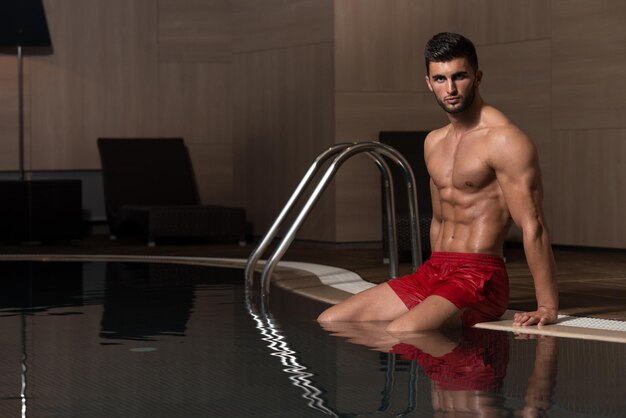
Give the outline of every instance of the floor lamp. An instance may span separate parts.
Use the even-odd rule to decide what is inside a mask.
[[[32,53],[50,53],[52,45],[42,0],[1,0],[0,5],[0,46],[4,50],[17,47],[18,75],[19,135],[19,180],[25,180],[24,155],[24,126],[23,103],[23,62],[24,48],[33,48]]]
[[[18,104],[19,120],[18,124],[19,152],[19,180],[25,180],[24,153],[23,79],[23,57],[24,47],[36,47],[51,48],[51,41],[42,0],[3,0],[0,4],[0,47],[7,48],[17,48],[18,74]],[[21,416],[26,417],[27,408],[26,397],[26,351],[25,347],[26,341],[26,323],[23,311],[21,315],[22,323],[21,331],[22,343],[21,375],[22,379],[20,395],[21,403]]]

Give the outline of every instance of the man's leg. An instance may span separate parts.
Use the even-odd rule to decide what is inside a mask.
[[[335,321],[333,322],[320,322],[321,327],[333,336],[346,338],[348,342],[355,344],[366,346],[374,350],[384,352],[389,352],[396,344],[400,343],[400,339],[393,336],[386,332],[387,321]]]
[[[431,295],[425,299],[409,311],[393,320],[386,328],[388,332],[405,332],[430,330],[448,327],[457,327],[461,326],[460,309],[456,307],[453,303],[442,297],[437,295]]]
[[[318,322],[345,321],[390,321],[395,319],[408,312],[408,308],[390,287],[387,283],[382,283],[375,287],[356,294],[342,302],[329,308],[320,314],[318,318]]]

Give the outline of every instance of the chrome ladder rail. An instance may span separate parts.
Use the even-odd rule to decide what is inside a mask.
[[[293,208],[315,175],[326,161],[331,157],[352,144],[347,143],[343,143],[332,146],[317,156],[301,180],[293,193],[273,223],[260,242],[248,258],[245,270],[246,284],[247,288],[252,287],[254,271],[261,257],[277,234],[282,223]]]
[[[249,258],[245,267],[246,285],[246,291],[250,290],[253,284],[253,276],[260,258],[275,237],[281,225],[285,219],[314,177],[326,161],[335,156],[301,210],[276,248],[266,262],[261,275],[261,301],[264,308],[269,303],[270,281],[274,269],[295,238],[296,234],[322,193],[326,188],[341,165],[348,159],[355,155],[364,153],[374,160],[382,174],[385,191],[385,201],[387,212],[387,221],[386,226],[389,244],[390,275],[393,278],[398,276],[398,265],[394,194],[392,184],[392,176],[388,166],[383,157],[387,157],[401,168],[407,185],[411,234],[412,261],[414,270],[422,263],[420,232],[418,222],[418,213],[417,198],[414,175],[407,160],[395,149],[387,145],[377,142],[337,144],[324,151],[316,158],[277,218]]]

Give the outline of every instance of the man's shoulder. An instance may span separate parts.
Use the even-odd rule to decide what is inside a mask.
[[[519,127],[512,123],[491,128],[488,136],[487,159],[490,166],[495,167],[511,166],[522,163],[529,164],[535,160],[537,151],[534,143]]]
[[[444,137],[449,129],[450,125],[451,124],[448,124],[444,126],[430,131],[427,136],[427,139],[437,138]]]
[[[490,140],[499,141],[529,141],[530,139],[520,127],[519,127],[500,111],[492,106],[486,106],[485,112],[487,116],[486,118],[486,135]]]
[[[495,126],[493,126],[488,128],[487,137],[490,143],[496,146],[510,146],[514,144],[522,145],[526,144],[532,146],[533,144],[529,136],[519,127],[511,122]]]
[[[448,132],[450,126],[449,124],[447,125],[437,129],[435,129],[429,132],[425,139],[425,146],[427,147],[431,146],[435,143],[445,138]]]

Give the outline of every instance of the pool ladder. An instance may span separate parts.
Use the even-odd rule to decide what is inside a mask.
[[[375,162],[380,171],[384,187],[386,215],[386,232],[388,240],[388,254],[391,279],[399,276],[394,190],[392,186],[392,175],[388,165],[383,156],[401,167],[407,188],[409,207],[412,259],[414,271],[422,262],[421,242],[418,221],[418,209],[415,177],[409,164],[402,154],[390,146],[377,142],[363,142],[361,143],[344,143],[333,145],[317,156],[272,225],[249,257],[245,268],[246,290],[251,290],[254,280],[254,274],[261,257],[273,241],[286,218],[312,181],[315,176],[332,157],[325,172],[304,204],[302,208],[273,252],[265,263],[261,276],[261,301],[264,306],[269,304],[270,280],[275,268],[295,238],[296,234],[317,201],[343,163],[355,155],[364,153]]]

